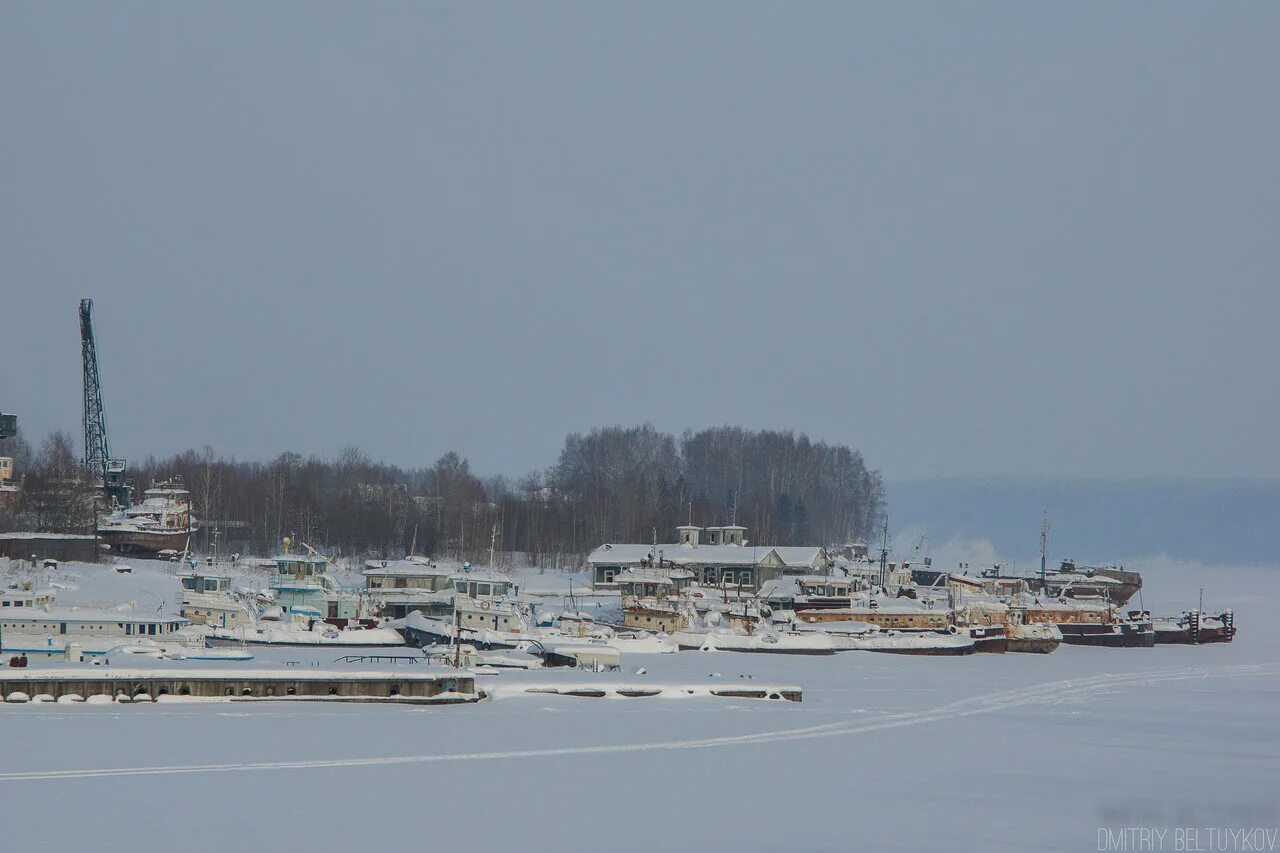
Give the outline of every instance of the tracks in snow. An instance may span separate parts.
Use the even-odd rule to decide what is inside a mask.
[[[133,776],[151,776],[331,768],[378,767],[428,763],[550,757],[726,747],[843,736],[1009,710],[1031,705],[1077,700],[1116,689],[1180,681],[1280,675],[1280,662],[1219,667],[1188,667],[1122,674],[1105,674],[1041,684],[977,696],[922,711],[882,714],[864,719],[745,735],[613,745],[556,747],[541,749],[339,759],[134,767],[98,768],[0,773],[0,782],[76,779]]]

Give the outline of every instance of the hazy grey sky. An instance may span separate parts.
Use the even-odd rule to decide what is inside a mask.
[[[385,460],[418,465],[456,448],[484,472],[518,473],[552,463],[566,432],[648,420],[668,430],[722,423],[791,428],[858,447],[891,478],[974,475],[1279,475],[1277,369],[1280,261],[1280,4],[647,3],[643,4],[63,4],[10,2],[0,8],[0,409],[18,412],[28,434],[79,426],[78,297],[94,296],[112,450],[127,457],[204,445],[251,459],[290,449],[331,454],[350,442]]]

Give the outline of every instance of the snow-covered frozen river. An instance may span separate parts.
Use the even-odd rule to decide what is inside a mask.
[[[904,657],[854,653],[818,658],[699,653],[625,658],[623,674],[573,676],[642,683],[715,680],[730,685],[750,680],[800,684],[804,703],[716,699],[591,699],[528,695],[457,707],[301,704],[9,705],[0,707],[4,849],[277,850],[425,849],[522,850],[1099,850],[1099,828],[1280,826],[1280,624],[1280,570],[1203,568],[1165,563],[1146,571],[1145,604],[1160,613],[1193,606],[1202,585],[1209,605],[1236,609],[1240,634],[1230,645],[1122,650],[1063,647],[1051,655],[978,655],[961,658]],[[263,655],[294,659],[327,653],[280,650]],[[499,682],[546,679],[546,673],[497,676]]]

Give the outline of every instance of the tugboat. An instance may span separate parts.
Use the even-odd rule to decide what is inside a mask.
[[[518,586],[507,576],[492,572],[474,571],[467,562],[462,573],[453,575],[449,579],[453,590],[452,616],[427,616],[417,611],[410,611],[403,620],[403,631],[409,643],[419,647],[451,645],[461,642],[483,651],[516,649],[536,640],[530,608],[520,599]]]
[[[127,507],[116,505],[114,511],[100,518],[97,529],[98,537],[116,553],[155,556],[164,551],[185,551],[187,541],[198,526],[191,513],[191,498],[179,477],[154,484],[145,491],[141,502]]]
[[[1023,611],[1026,624],[1053,624],[1062,633],[1062,642],[1071,645],[1101,646],[1114,648],[1153,647],[1157,641],[1151,615],[1148,611],[1131,611],[1127,614],[1121,614],[1110,603],[1061,598],[1053,599],[1046,596],[1030,596],[1025,593],[1015,597],[1012,604]]]

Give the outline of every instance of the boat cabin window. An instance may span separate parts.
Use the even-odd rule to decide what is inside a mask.
[[[488,596],[492,595],[492,586],[488,583],[480,583],[476,585],[476,594],[482,596]]]

